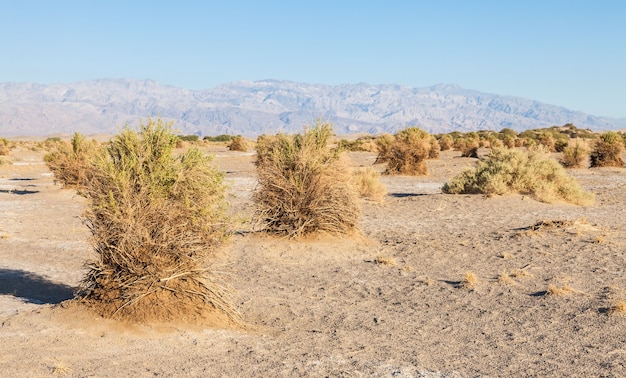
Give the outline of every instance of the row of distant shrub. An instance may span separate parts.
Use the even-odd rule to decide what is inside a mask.
[[[179,138],[171,133],[171,126],[150,119],[138,132],[127,129],[102,146],[76,133],[70,143],[62,142],[45,159],[58,180],[78,186],[79,192],[91,201],[84,220],[91,231],[93,247],[98,257],[91,264],[79,292],[82,300],[106,316],[140,321],[180,319],[189,316],[204,316],[205,305],[224,313],[230,321],[239,322],[239,316],[224,286],[217,283],[217,277],[203,268],[204,261],[233,229],[225,200],[224,175],[211,165],[211,158],[194,146],[182,152],[174,153]],[[252,196],[255,207],[253,221],[258,230],[289,237],[298,237],[317,232],[347,234],[357,232],[361,211],[357,188],[362,189],[361,196],[371,196],[381,190],[378,173],[369,167],[353,173],[342,154],[347,145],[341,141],[332,147],[332,125],[319,121],[301,134],[261,136],[256,141],[258,184]],[[476,166],[452,178],[441,188],[444,193],[472,193],[501,194],[512,192],[526,194],[545,202],[566,201],[581,205],[592,204],[593,193],[585,192],[557,161],[542,152],[545,148],[522,149],[491,146],[488,156],[478,160]],[[378,163],[387,163],[385,174],[428,174],[426,159],[438,159],[444,139],[412,126],[397,133],[365,140],[378,150]],[[623,150],[623,139],[616,133],[604,133],[596,142],[595,156],[612,155]]]

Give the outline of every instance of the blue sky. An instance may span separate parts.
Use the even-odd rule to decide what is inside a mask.
[[[194,89],[204,89],[232,81],[274,79],[335,85],[348,83],[395,84],[416,87],[445,83],[485,92],[523,97],[599,115],[626,118],[626,1],[533,0],[515,1],[446,0],[328,1],[171,1],[5,0],[0,6],[0,82],[64,83],[103,78],[151,79],[166,84]]]

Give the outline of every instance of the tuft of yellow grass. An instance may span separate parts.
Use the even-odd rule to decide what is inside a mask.
[[[471,290],[475,289],[478,283],[478,278],[473,272],[469,271],[467,272],[466,272],[463,279],[460,283],[459,287],[466,289]]]
[[[380,181],[380,173],[371,167],[366,167],[355,170],[352,177],[356,188],[361,198],[365,198],[375,202],[384,203],[384,198],[387,193],[387,189]]]
[[[618,316],[622,317],[626,316],[626,300],[622,299],[619,299],[612,304],[607,313],[611,316]]]
[[[512,259],[514,257],[513,254],[512,254],[508,252],[503,252],[498,256],[501,257],[501,258],[506,260],[508,259]]]
[[[514,269],[510,272],[510,276],[515,278],[528,277],[532,277],[532,275],[531,273],[524,269]]]
[[[52,374],[55,375],[65,376],[71,374],[72,370],[66,363],[61,360],[56,360],[54,361],[54,365],[52,369]]]
[[[392,266],[396,265],[396,262],[394,258],[389,256],[377,256],[374,261],[377,264],[383,265]]]
[[[553,284],[549,284],[547,289],[546,291],[546,295],[553,296],[568,296],[568,295],[580,293],[580,291],[576,290],[571,287],[567,285],[564,285],[559,288],[559,287]]]
[[[515,282],[507,272],[503,272],[503,273],[499,275],[497,279],[498,283],[500,283],[506,285],[511,285],[515,284]]]

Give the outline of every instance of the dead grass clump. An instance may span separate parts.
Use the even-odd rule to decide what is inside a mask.
[[[256,204],[256,209],[254,218],[260,230],[290,237],[298,237],[317,232],[325,232],[345,234],[357,230],[360,216],[360,208],[350,169],[337,150],[331,150],[328,146],[328,141],[332,133],[332,125],[318,121],[315,127],[307,129],[304,133],[291,136],[280,134],[273,137],[259,137],[257,144],[257,172],[259,183],[253,197]]]
[[[590,167],[624,167],[624,162],[621,156],[624,151],[624,142],[620,134],[610,131],[601,135],[599,139],[595,143],[593,150],[590,155]]]
[[[380,173],[371,167],[359,168],[353,172],[353,178],[355,186],[361,198],[365,198],[375,202],[383,202],[387,191],[385,186],[380,181]]]
[[[13,164],[11,159],[5,156],[0,156],[0,166],[5,165],[9,165]]]
[[[516,283],[515,282],[507,272],[503,272],[503,273],[499,275],[497,279],[498,283],[500,283],[506,285],[513,285]]]
[[[229,150],[234,151],[247,152],[249,149],[249,143],[242,136],[236,135],[238,136],[233,136],[230,142],[227,146]]]
[[[588,205],[594,202],[593,193],[585,192],[574,178],[568,175],[564,168],[555,160],[544,156],[540,151],[531,151],[527,152],[506,148],[504,149],[493,149],[486,158],[479,160],[475,168],[469,169],[454,177],[442,187],[443,192],[451,194],[468,193],[496,194],[517,193],[529,195],[539,201],[550,203],[558,201],[564,201],[579,205]]]
[[[431,151],[433,147],[431,136],[424,130],[414,127],[410,127],[400,131],[396,134],[393,142],[389,147],[387,160],[388,164],[385,174],[423,175],[428,174],[428,169],[425,161],[431,156]]]
[[[576,290],[571,287],[567,285],[564,285],[560,287],[554,284],[549,284],[547,289],[546,291],[546,295],[551,296],[568,296],[568,295],[580,293],[580,291]]]
[[[621,299],[614,301],[612,305],[610,306],[608,310],[608,314],[611,316],[616,316],[625,317],[626,315],[626,300],[622,299]]]
[[[57,180],[61,182],[64,186],[81,187],[85,185],[90,178],[90,173],[89,160],[93,157],[97,150],[98,146],[96,141],[88,141],[84,136],[79,133],[74,133],[70,143],[64,142],[56,142],[56,150],[43,156],[45,161]]]
[[[149,118],[147,124],[141,124],[139,133],[126,128],[104,149],[92,159],[90,179],[82,190],[91,203],[85,214],[85,221],[92,234],[91,242],[97,255],[96,259],[88,264],[89,271],[82,283],[80,295],[81,300],[103,316],[136,322],[171,321],[202,322],[210,317],[236,322],[240,317],[229,300],[228,292],[215,275],[211,275],[205,265],[207,257],[214,254],[217,247],[229,233],[229,221],[226,215],[225,191],[223,183],[223,174],[211,167],[211,157],[203,154],[194,146],[179,156],[173,156],[178,139],[160,118],[155,121]]]
[[[469,271],[467,272],[466,272],[462,281],[460,282],[459,287],[466,289],[471,290],[475,289],[478,283],[478,278],[473,272]]]
[[[393,257],[387,256],[377,256],[374,261],[377,264],[381,265],[394,266],[396,265],[396,261]]]
[[[568,146],[563,149],[563,155],[561,161],[562,165],[567,168],[585,168],[588,163],[590,152],[585,141],[579,140],[571,140]]]

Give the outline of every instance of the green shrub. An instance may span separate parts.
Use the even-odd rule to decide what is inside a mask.
[[[443,192],[451,194],[468,193],[496,194],[517,193],[529,195],[539,201],[551,203],[557,201],[563,201],[581,205],[593,204],[594,198],[593,194],[584,191],[573,177],[569,176],[563,167],[555,160],[547,157],[539,151],[526,152],[512,149],[493,149],[485,159],[478,161],[476,168],[469,169],[454,177],[442,187]]]
[[[188,142],[196,142],[199,140],[199,136],[197,135],[179,135],[176,137],[180,140]]]
[[[228,292],[215,274],[210,274],[205,266],[207,258],[215,253],[217,246],[227,237],[230,228],[222,174],[211,165],[211,157],[203,154],[194,146],[179,156],[173,156],[177,138],[171,131],[171,124],[164,124],[160,118],[155,121],[149,118],[146,124],[141,124],[138,132],[125,128],[107,147],[94,157],[91,166],[92,174],[82,193],[90,200],[90,206],[84,217],[91,232],[96,259],[88,265],[89,271],[82,284],[80,296],[82,300],[103,316],[137,322],[182,320],[201,323],[208,315],[221,314],[226,319],[235,322],[240,318],[228,298]]]
[[[203,137],[203,141],[204,140],[212,142],[228,142],[232,140],[232,136],[231,135],[221,134],[222,135],[214,136],[207,136]]]
[[[349,168],[336,149],[332,151],[328,146],[328,141],[332,134],[332,125],[318,121],[313,128],[307,129],[304,133],[291,136],[280,134],[273,137],[262,136],[257,139],[257,172],[259,183],[253,197],[256,207],[254,219],[260,230],[290,237],[297,237],[317,232],[348,233],[357,230],[360,216],[360,208]]]
[[[594,148],[590,155],[591,167],[623,167],[624,162],[621,156],[624,151],[624,142],[622,138],[618,133],[611,131],[603,133],[598,140],[596,140]]]

